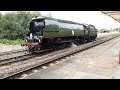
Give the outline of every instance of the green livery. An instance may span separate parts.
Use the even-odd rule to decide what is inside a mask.
[[[60,37],[75,36],[81,36],[88,35],[93,36],[97,34],[96,29],[95,28],[91,29],[93,28],[87,28],[87,30],[84,29],[86,29],[84,24],[81,24],[73,22],[62,20],[55,19],[49,18],[44,18],[45,20],[45,29],[43,35],[43,37],[51,38],[56,37]]]
[[[30,27],[29,30],[30,30],[28,35],[29,37],[31,32],[33,36],[33,37],[35,40],[39,40],[39,42],[45,41],[42,39],[46,39],[46,37],[48,42],[50,38],[51,39],[58,38],[64,39],[62,38],[68,38],[69,36],[69,41],[71,38],[72,40],[74,36],[74,39],[87,39],[85,40],[89,39],[89,38],[94,40],[97,36],[97,28],[96,30],[95,26],[86,24],[82,24],[71,21],[56,19],[48,17],[37,17],[33,19],[32,19],[30,23]],[[67,40],[68,40],[68,39],[65,39]]]
[[[71,42],[75,44],[85,43],[87,42],[94,41],[96,39],[97,35],[97,30],[94,25],[86,24],[82,24],[71,21],[63,20],[47,17],[37,17],[33,18],[30,22],[28,32],[26,39],[26,43],[24,44],[23,45],[23,46],[27,46],[28,47],[28,51],[31,52],[45,50],[50,49],[54,49],[56,47],[61,47],[70,46],[71,44]]]

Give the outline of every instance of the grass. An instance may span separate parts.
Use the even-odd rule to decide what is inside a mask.
[[[25,43],[24,42],[24,40],[20,39],[14,40],[2,39],[0,39],[0,43],[2,44],[13,45],[17,45]]]

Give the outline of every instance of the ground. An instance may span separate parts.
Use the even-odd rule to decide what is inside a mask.
[[[90,49],[77,54],[76,55],[66,59],[59,63],[42,70],[38,71],[37,72],[25,77],[25,79],[107,79],[120,78],[120,68],[118,63],[119,61],[120,41],[120,37],[119,37],[115,39],[107,42],[105,43]]]
[[[0,52],[4,52],[11,51],[18,50],[22,49],[21,45],[10,45],[0,44]]]

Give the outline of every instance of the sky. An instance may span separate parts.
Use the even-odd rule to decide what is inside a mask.
[[[113,28],[111,29],[118,28],[120,27],[120,23],[114,20],[112,20],[114,19],[110,17],[103,14],[102,13],[101,11],[40,11],[42,15],[46,16],[47,14],[51,12],[53,18],[61,19],[66,20],[68,20],[80,23],[84,23],[96,25],[94,26],[98,29],[109,29]],[[5,13],[9,11],[0,11],[3,15]]]

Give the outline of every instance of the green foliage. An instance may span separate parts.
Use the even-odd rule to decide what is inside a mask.
[[[11,45],[23,44],[24,42],[24,40],[20,39],[12,40],[4,39],[0,39],[0,43],[5,44],[9,44],[7,45],[13,44]]]
[[[22,39],[24,40],[25,36],[26,36],[28,27],[27,25],[32,18],[36,16],[41,16],[40,12],[37,12],[33,11],[35,12],[25,11],[13,11],[15,12],[10,12],[3,15],[0,13],[0,39],[7,39],[11,40]],[[3,41],[4,43],[4,40]]]
[[[1,19],[2,14],[0,12],[0,21]]]

